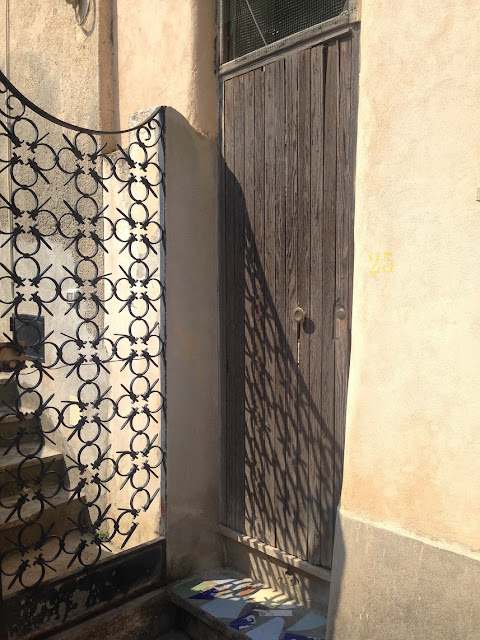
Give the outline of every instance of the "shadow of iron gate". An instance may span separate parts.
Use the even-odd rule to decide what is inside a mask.
[[[143,113],[143,121],[123,132],[91,131],[62,122],[31,103],[0,72],[0,340],[0,470],[1,638],[20,639],[40,636],[131,595],[165,583],[164,513],[165,509],[166,378],[165,275],[165,108]],[[129,133],[130,143],[125,149],[114,143],[120,133]]]

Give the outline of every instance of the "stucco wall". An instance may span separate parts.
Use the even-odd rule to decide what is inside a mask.
[[[169,578],[175,579],[220,565],[220,546],[216,530],[219,512],[219,453],[220,439],[219,406],[218,272],[217,165],[217,143],[199,135],[176,110],[166,109],[166,279],[167,353],[167,516],[166,520],[167,558]]]
[[[343,508],[378,522],[394,523],[410,531],[480,550],[480,440],[477,433],[480,410],[480,290],[478,283],[480,260],[480,203],[476,201],[476,189],[480,182],[480,17],[476,0],[447,0],[440,5],[406,0],[396,10],[380,0],[364,0],[362,9],[361,62],[356,197],[353,342],[348,405]],[[370,253],[393,252],[393,272],[371,274]]]
[[[47,2],[32,2],[28,0],[0,0],[1,21],[0,38],[2,69],[6,70],[4,17],[6,4],[8,11],[8,65],[10,78],[23,93],[44,109],[63,119],[83,127],[109,129],[113,122],[113,108],[111,26],[111,2],[92,0],[91,8],[84,25],[80,27],[76,24],[73,7],[62,0]]]
[[[118,110],[120,123],[127,122],[130,114],[142,108],[162,104],[170,106],[178,110],[197,132],[209,136],[216,136],[217,125],[216,81],[214,71],[215,49],[215,0],[128,0],[118,0],[114,5],[114,49],[115,65],[118,70],[117,87]]]
[[[480,17],[476,0],[446,0],[442,4],[405,0],[395,8],[381,0],[363,0],[356,184],[355,247],[352,350],[348,399],[344,483],[335,541],[328,637],[333,640],[395,640],[406,637],[424,640],[441,637],[443,630],[452,638],[478,638],[476,578],[480,565],[480,443],[478,424],[480,412],[480,290],[478,283],[480,260],[480,203],[475,200],[480,178],[480,39]]]

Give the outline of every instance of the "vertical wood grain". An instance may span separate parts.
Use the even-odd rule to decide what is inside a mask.
[[[299,305],[305,310],[307,317],[300,329],[300,351],[298,369],[298,473],[297,490],[298,512],[297,541],[296,556],[307,560],[308,515],[311,505],[310,500],[309,477],[310,398],[310,335],[311,323],[310,290],[311,266],[310,262],[311,250],[311,181],[310,174],[311,152],[311,132],[310,111],[311,105],[310,48],[299,53],[298,91],[301,108],[298,127],[298,214],[297,271],[298,277],[297,288]]]
[[[323,283],[323,193],[324,167],[324,82],[324,45],[313,47],[311,54],[311,241],[312,245],[310,266],[311,272],[311,319],[314,326],[310,341],[310,419],[309,472],[310,507],[308,517],[308,562],[317,565],[321,563],[321,538],[322,522],[321,513],[323,452],[325,444],[322,440],[323,429],[322,422],[322,393],[321,389],[322,361]]]
[[[224,192],[225,230],[225,250],[224,254],[225,276],[225,291],[226,381],[226,396],[225,455],[226,459],[225,470],[225,507],[224,518],[227,525],[234,528],[236,524],[235,517],[235,500],[236,496],[235,487],[235,381],[236,373],[234,325],[235,317],[234,297],[235,285],[235,264],[234,257],[235,235],[235,217],[234,198],[235,188],[234,175],[235,169],[234,164],[235,152],[234,147],[235,125],[233,98],[233,80],[227,80],[224,85],[224,136],[225,186]]]
[[[255,95],[255,156],[254,160],[255,202],[254,232],[255,270],[255,309],[254,313],[255,339],[255,392],[257,408],[254,434],[257,454],[256,459],[256,488],[258,509],[255,514],[254,536],[265,541],[266,533],[266,518],[267,506],[264,486],[265,470],[265,321],[265,167],[265,77],[263,69],[258,69],[254,71]]]
[[[321,520],[321,564],[326,567],[330,567],[333,552],[335,455],[334,450],[335,406],[334,389],[335,377],[334,373],[335,361],[333,321],[335,302],[335,286],[336,254],[335,247],[336,225],[337,181],[337,121],[338,99],[338,64],[339,52],[338,41],[327,47],[325,94],[324,174],[323,241],[323,264],[322,287],[323,292],[322,313],[322,448],[322,463],[321,467],[322,481]]]
[[[244,75],[233,78],[234,86],[235,149],[235,247],[234,251],[235,273],[234,303],[235,309],[234,322],[236,375],[235,380],[235,478],[235,529],[240,532],[245,533],[245,406],[245,252],[245,203],[244,196],[245,174],[245,98]]]
[[[273,314],[275,325],[275,456],[274,460],[275,476],[275,503],[276,547],[285,548],[287,527],[286,519],[285,482],[286,395],[286,334],[285,319],[286,297],[285,278],[286,264],[286,229],[285,206],[285,61],[281,59],[275,63],[275,111],[273,124],[275,133],[275,230],[270,240],[275,248],[275,292]]]
[[[352,77],[351,38],[340,40],[339,50],[338,124],[337,129],[337,212],[336,235],[336,306],[335,329],[335,463],[334,506],[336,510],[340,500],[343,473],[346,409],[350,350],[350,338],[349,321],[351,304],[350,300],[351,290],[350,255],[353,249],[351,223],[351,194],[353,187],[352,130],[351,123]]]
[[[298,457],[297,426],[298,422],[297,381],[297,326],[292,317],[293,310],[298,304],[297,279],[297,238],[298,216],[298,129],[299,107],[298,80],[298,52],[286,57],[286,147],[285,151],[286,163],[286,301],[285,316],[286,338],[286,381],[285,442],[285,518],[287,527],[284,550],[294,556],[297,551],[297,540],[296,529],[290,524],[298,521],[298,493],[297,489]]]
[[[275,350],[276,329],[275,324],[275,245],[274,240],[275,232],[276,199],[275,176],[275,168],[276,138],[273,124],[275,120],[276,106],[275,77],[275,63],[265,66],[265,271],[265,413],[264,436],[265,526],[265,541],[275,546],[275,474],[274,464],[276,419],[275,402],[275,367],[276,363]]]
[[[245,215],[244,224],[245,246],[245,315],[244,320],[245,342],[245,490],[245,530],[248,535],[253,536],[257,509],[256,496],[257,458],[259,454],[256,449],[255,432],[258,424],[255,371],[255,327],[254,323],[255,315],[255,248],[254,244],[255,212],[255,108],[254,85],[254,71],[244,75],[245,110],[245,155],[244,184]]]

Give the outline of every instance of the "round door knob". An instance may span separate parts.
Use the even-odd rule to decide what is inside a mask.
[[[304,322],[306,315],[304,311],[301,307],[296,307],[293,312],[293,319],[297,324],[301,324]]]
[[[338,308],[338,309],[336,314],[338,319],[344,319],[346,316],[346,312],[344,308],[342,307]]]

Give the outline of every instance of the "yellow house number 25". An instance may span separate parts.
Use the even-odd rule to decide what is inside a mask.
[[[369,273],[372,274],[387,273],[392,273],[394,268],[393,253],[391,252],[384,252],[382,257],[380,253],[372,252],[369,256],[370,263],[371,267]]]

